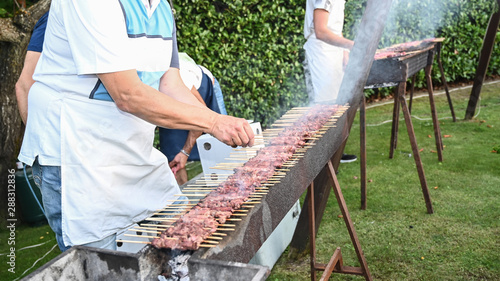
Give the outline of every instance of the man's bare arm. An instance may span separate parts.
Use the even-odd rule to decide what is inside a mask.
[[[35,82],[32,77],[37,63],[39,59],[41,54],[40,52],[28,51],[26,55],[24,65],[20,76],[15,86],[18,108],[22,119],[25,125],[27,121],[28,105],[28,94],[31,87]]]
[[[354,42],[351,40],[347,39],[342,36],[335,34],[330,30],[328,29],[327,24],[328,24],[329,12],[323,9],[314,9],[314,26],[316,37],[320,40],[331,45],[347,49],[352,49]]]
[[[225,143],[232,146],[253,146],[254,138],[253,131],[245,119],[218,114],[200,104],[183,84],[178,75],[178,69],[171,69],[166,74],[160,85],[160,92],[141,82],[135,70],[129,70],[111,73],[97,74],[114,100],[119,109],[137,116],[155,125],[167,128],[201,131],[208,133]]]

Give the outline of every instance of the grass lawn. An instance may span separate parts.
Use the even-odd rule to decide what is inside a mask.
[[[367,116],[367,173],[368,179],[367,210],[360,210],[360,177],[359,161],[341,165],[337,175],[370,270],[375,280],[500,280],[500,154],[491,152],[500,149],[500,80],[483,86],[477,116],[471,121],[463,121],[471,88],[454,89],[451,93],[458,122],[452,122],[446,96],[437,91],[435,96],[444,146],[444,160],[441,164],[437,159],[432,123],[427,96],[414,99],[412,113],[414,126],[435,213],[431,215],[427,214],[414,161],[412,155],[404,120],[400,120],[398,146],[393,159],[388,159],[393,100],[368,105]],[[13,280],[26,275],[60,254],[53,233],[47,225],[35,227],[21,225],[16,227],[16,263],[15,274],[8,272],[9,230],[0,229],[0,280]],[[359,266],[343,218],[338,218],[340,211],[332,193],[318,234],[317,243],[317,261],[326,263],[336,247],[341,247],[345,266]],[[289,260],[286,251],[275,266],[268,280],[309,280],[309,256],[297,260]],[[346,149],[347,153],[359,154],[359,120],[355,119]],[[363,280],[363,277],[334,274],[330,280]],[[201,172],[200,164],[196,162],[189,165],[189,173],[191,177]]]
[[[443,162],[438,163],[429,103],[427,96],[414,100],[412,112],[414,127],[427,181],[435,213],[431,215],[427,213],[410,144],[403,119],[400,120],[398,146],[393,159],[388,158],[391,124],[393,101],[372,105],[367,111],[367,177],[369,181],[367,188],[367,210],[360,210],[360,171],[359,162],[340,165],[338,178],[370,270],[375,280],[500,280],[500,154],[491,151],[500,149],[500,81],[483,87],[479,112],[473,121],[463,121],[471,89],[455,90],[451,93],[457,121],[453,123],[445,95],[436,95],[436,103],[444,145]],[[359,266],[358,262],[343,220],[337,217],[340,212],[333,193],[318,234],[317,245],[318,249],[317,262],[327,263],[336,247],[342,247],[344,265]],[[285,252],[275,266],[268,280],[309,280],[309,256],[299,260],[289,260]],[[346,153],[359,153],[359,118],[352,125]],[[364,280],[364,277],[333,274],[331,280]]]

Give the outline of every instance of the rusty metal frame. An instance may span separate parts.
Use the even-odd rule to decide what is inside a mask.
[[[339,184],[335,174],[335,171],[331,160],[329,160],[326,166],[328,170],[328,174],[333,184],[333,189],[340,209],[343,217],[353,245],[359,262],[361,266],[359,267],[344,266],[340,247],[336,248],[328,264],[316,263],[316,228],[314,224],[315,219],[314,196],[310,196],[314,193],[314,181],[308,186],[309,210],[309,221],[310,243],[310,256],[311,278],[312,281],[317,281],[316,271],[324,271],[319,281],[328,280],[332,273],[348,274],[355,275],[360,275],[364,276],[366,280],[373,280],[371,275],[358,238],[345,201]]]
[[[412,69],[412,73],[408,73],[413,66],[410,64],[413,62],[406,57],[396,66],[400,66],[392,77],[400,76],[402,78],[395,81],[384,81],[378,80],[377,83],[396,83],[397,87],[394,97],[394,101],[389,158],[393,158],[395,150],[397,146],[397,139],[399,123],[399,114],[402,109],[416,166],[428,214],[433,214],[433,208],[421,159],[411,118],[411,113],[405,98],[406,88],[406,84],[409,77],[419,71],[423,68],[425,72],[434,130],[438,161],[443,162],[443,153],[442,155],[443,146],[440,128],[435,105],[431,75],[432,67],[437,44],[433,44],[432,46],[421,51],[411,56],[411,58],[417,58],[421,56],[427,56],[427,63],[420,68]],[[361,209],[365,210],[367,206],[366,193],[367,178],[366,175],[366,104],[362,101],[360,104],[360,158],[361,166],[360,170],[361,176]]]
[[[443,66],[442,65],[441,57],[442,41],[438,41],[440,42],[435,42],[435,56],[441,76],[441,81],[444,87],[447,98],[448,103],[450,110],[452,116],[453,122],[456,122],[456,116],[455,114],[453,105],[449,91],[449,88],[446,79]],[[414,74],[411,79],[412,79],[411,84],[410,90],[409,109],[409,110],[411,114],[413,96],[416,77],[416,74]]]

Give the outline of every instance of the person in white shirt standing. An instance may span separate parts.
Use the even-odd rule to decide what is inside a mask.
[[[343,37],[342,33],[344,21],[345,0],[307,0],[304,24],[304,35],[307,41],[304,45],[305,55],[304,67],[307,91],[311,103],[335,103],[343,77],[345,67],[347,63],[350,49],[352,49],[354,42]],[[341,161],[343,163],[355,161],[357,159],[355,155],[350,155],[344,154]]]

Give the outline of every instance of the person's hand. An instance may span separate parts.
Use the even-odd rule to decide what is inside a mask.
[[[188,156],[180,152],[174,157],[174,159],[168,163],[175,176],[178,170],[184,169],[188,159]]]
[[[211,130],[209,133],[216,138],[226,144],[234,148],[238,146],[246,147],[249,146],[253,146],[254,142],[254,134],[252,129],[249,124],[246,120],[242,118],[238,118],[230,116],[218,114],[213,125]]]

